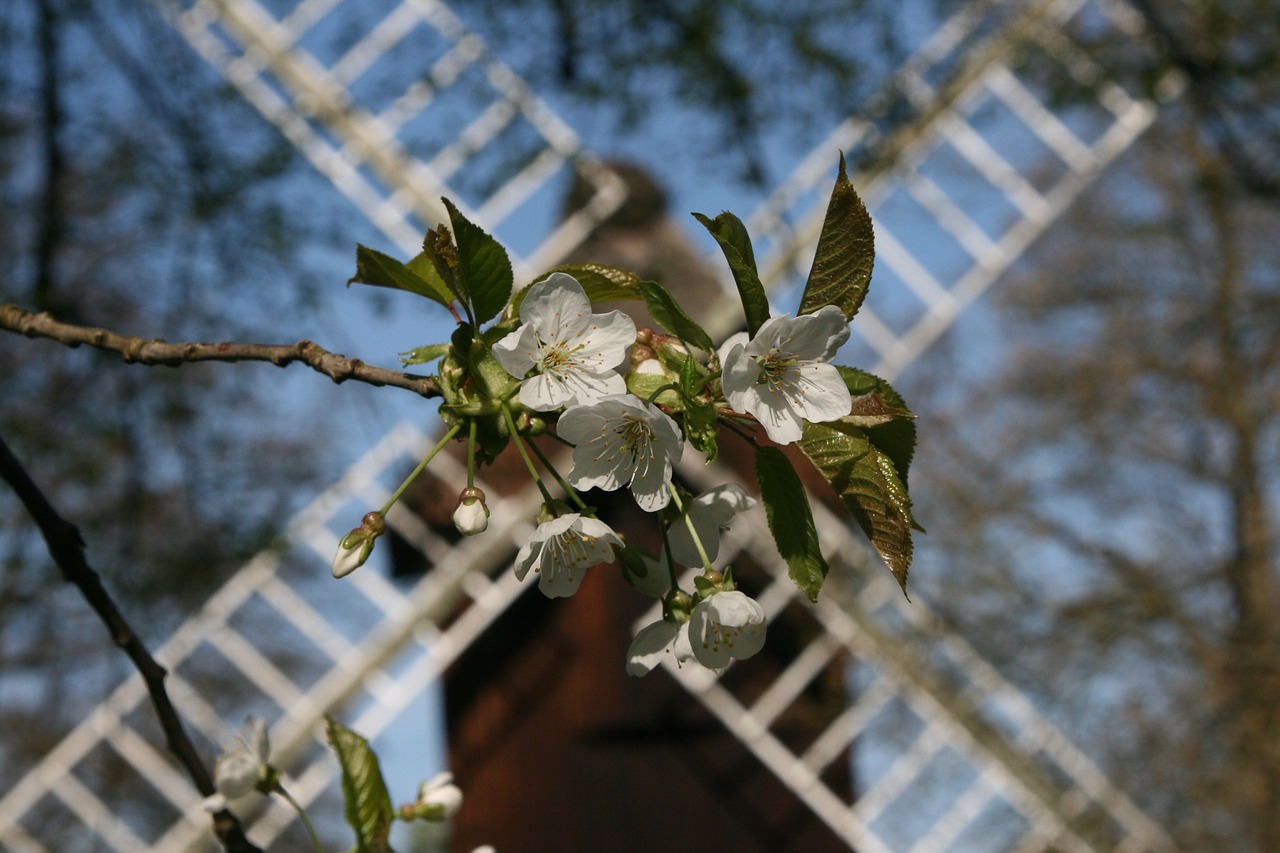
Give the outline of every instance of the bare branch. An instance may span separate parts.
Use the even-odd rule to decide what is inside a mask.
[[[229,342],[207,343],[184,342],[170,343],[158,338],[150,339],[126,336],[101,328],[82,326],[60,322],[47,312],[35,314],[15,304],[0,305],[0,328],[32,337],[47,338],[74,348],[83,344],[119,353],[125,362],[176,367],[185,363],[208,361],[238,362],[243,361],[263,361],[281,367],[300,362],[329,377],[336,383],[353,380],[376,386],[389,386],[407,389],[428,398],[441,396],[435,379],[371,365],[330,352],[306,339],[290,345],[275,345]]]
[[[76,526],[62,518],[34,482],[0,436],[0,477],[12,487],[25,506],[43,535],[50,553],[66,580],[76,586],[106,627],[113,642],[127,654],[143,678],[165,736],[168,748],[186,770],[200,794],[207,797],[215,793],[213,779],[189,738],[164,686],[166,671],[153,657],[121,613],[97,574],[88,564],[84,554],[85,544]],[[260,849],[248,841],[238,820],[230,811],[225,809],[213,815],[214,831],[228,853],[263,853]]]

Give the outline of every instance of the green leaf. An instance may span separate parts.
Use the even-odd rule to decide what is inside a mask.
[[[714,461],[718,453],[717,439],[718,429],[715,406],[711,403],[698,400],[690,400],[685,404],[684,417],[684,431],[689,441],[696,449],[704,454],[706,463]]]
[[[449,352],[451,345],[446,343],[421,346],[400,354],[400,361],[406,365],[412,365],[428,363],[441,358]]]
[[[837,422],[821,424],[807,424],[797,445],[831,486],[884,560],[904,591],[912,555],[911,531],[913,526],[910,501],[905,484],[899,476],[896,462],[872,442],[866,430]]]
[[[714,351],[714,343],[710,337],[679,305],[667,290],[655,282],[643,281],[638,284],[637,288],[645,300],[650,314],[657,323],[687,343],[707,351]]]
[[[707,228],[720,246],[728,262],[742,302],[749,332],[753,338],[761,325],[769,319],[770,313],[767,297],[762,283],[759,278],[750,237],[743,223],[732,213],[724,211],[713,220],[700,213],[693,213],[694,217]]]
[[[644,299],[636,287],[643,279],[628,271],[607,265],[587,263],[563,265],[544,272],[533,281],[531,285],[544,280],[554,273],[565,273],[576,279],[582,286],[590,302],[594,303],[624,300],[639,300]],[[511,314],[518,317],[520,308],[529,288],[525,286],[512,300]]]
[[[357,243],[356,261],[357,265],[355,274],[346,284],[356,283],[402,290],[424,296],[447,307],[452,303],[455,297],[429,261],[421,254],[413,259],[408,266],[387,255]]]
[[[861,424],[852,424],[856,426],[866,426],[865,433],[872,443],[893,461],[899,479],[906,485],[916,442],[916,427],[913,415],[900,395],[885,380],[864,371],[844,366],[837,367],[856,405],[858,400],[869,395],[878,395],[893,411],[903,413],[889,422],[872,426]]]
[[[829,571],[829,567],[821,552],[809,502],[804,487],[791,462],[780,449],[772,447],[758,447],[756,455],[756,469],[769,528],[777,544],[779,552],[788,564],[790,577],[811,601],[816,601],[820,589]]]
[[[838,177],[830,200],[812,267],[799,308],[798,314],[812,313],[827,305],[837,305],[848,319],[852,320],[864,300],[870,281],[874,260],[874,232],[870,216],[847,177],[844,158],[841,153]]]
[[[328,738],[341,768],[346,820],[356,833],[355,853],[392,853],[388,841],[394,810],[377,759],[366,739],[346,728],[331,718],[326,716]]]
[[[442,200],[449,213],[458,254],[457,282],[460,297],[467,301],[473,310],[475,323],[480,324],[496,316],[506,304],[511,294],[513,283],[513,273],[509,257],[500,243],[487,233],[464,217],[449,199]]]

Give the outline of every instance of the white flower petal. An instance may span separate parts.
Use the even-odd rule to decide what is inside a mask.
[[[492,353],[503,369],[518,379],[522,378],[537,364],[540,347],[537,333],[533,326],[524,325],[508,334],[492,345]]]
[[[622,547],[622,540],[605,524],[595,519],[585,518],[576,513],[567,513],[539,525],[530,539],[519,551],[515,565],[517,578],[523,580],[531,568],[539,574],[539,589],[550,598],[570,596],[577,591],[587,568],[614,560],[614,547]]]
[[[756,654],[763,646],[766,630],[764,610],[758,603],[738,590],[716,593],[695,606],[689,624],[690,643],[693,655],[702,665],[712,669],[723,669],[733,658],[744,659]]]
[[[588,327],[571,342],[581,349],[574,359],[585,368],[600,370],[616,368],[625,361],[626,348],[635,342],[636,328],[633,319],[620,311],[614,310],[602,315],[591,315]]]
[[[545,279],[532,285],[521,305],[520,312],[522,323],[537,329],[542,340],[564,340],[582,334],[590,325],[591,306],[580,283],[570,275],[563,273],[554,273]]]
[[[672,461],[681,458],[683,443],[679,428],[673,420],[655,406],[647,404],[630,394],[603,397],[592,405],[571,407],[561,416],[558,426],[560,436],[575,445],[568,480],[575,488],[586,490],[593,488],[608,490],[629,486],[638,504],[647,511],[657,511],[668,504]]]
[[[703,493],[690,502],[686,516],[691,522],[710,560],[714,561],[718,554],[722,528],[728,524],[736,514],[747,511],[756,505],[756,500],[735,484],[726,484]],[[672,553],[677,563],[686,566],[701,566],[701,560],[684,516],[672,523],[669,529],[669,541]]]
[[[806,361],[829,361],[850,337],[849,323],[839,308],[833,305],[827,305],[813,313],[796,317],[785,324],[784,333],[790,339],[785,349]]]
[[[641,629],[628,648],[626,670],[629,675],[640,677],[649,673],[661,662],[662,656],[670,651],[679,631],[679,625],[665,620],[659,620]]]
[[[852,400],[843,378],[835,366],[818,362],[803,365],[798,372],[799,396],[791,400],[793,408],[802,416],[814,423],[831,421],[849,415],[852,405]]]

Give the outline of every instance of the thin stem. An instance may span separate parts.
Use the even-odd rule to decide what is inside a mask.
[[[515,421],[508,404],[503,400],[501,407],[512,438],[533,479],[543,496],[549,507],[554,507],[554,497],[550,494],[529,455],[522,437],[518,431]]]
[[[298,814],[304,826],[310,837],[314,850],[318,853],[325,853],[324,848],[314,827],[308,816],[303,808],[287,791],[283,786],[277,783],[275,791],[279,794],[291,805]]]
[[[677,591],[679,588],[678,576],[674,559],[670,546],[668,529],[666,525],[662,524],[660,517],[658,521],[664,549],[671,586],[671,592]],[[667,601],[664,597],[664,616],[667,615]]]
[[[684,522],[692,538],[693,543],[703,564],[704,569],[709,572],[713,570],[711,561],[695,528],[689,515],[685,510],[684,504],[679,495],[679,491],[673,483],[668,483],[668,489],[677,508],[681,513]]]
[[[467,488],[474,488],[475,457],[475,453],[477,430],[477,422],[473,417],[469,422],[469,434],[467,464]]]
[[[665,385],[661,386],[654,390],[648,398],[645,404],[653,405],[657,397],[662,393],[669,390],[679,390],[679,386],[675,383],[670,383]]]
[[[400,498],[410,485],[422,472],[434,457],[461,429],[461,424],[454,424],[446,433],[415,469],[410,473],[380,510],[381,515],[385,515]]]
[[[547,470],[551,473],[570,499],[582,510],[587,510],[588,506],[575,490],[567,482],[558,471],[552,462],[536,443],[529,441],[529,445]]]

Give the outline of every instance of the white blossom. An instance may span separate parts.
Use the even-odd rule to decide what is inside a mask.
[[[758,502],[736,484],[727,484],[712,489],[699,495],[688,502],[685,515],[671,523],[668,536],[672,554],[677,564],[695,567],[702,566],[702,560],[689,528],[690,522],[708,559],[714,561],[718,554],[722,529],[726,527],[736,514],[750,510]]]
[[[746,659],[757,653],[764,646],[766,630],[766,616],[760,604],[742,592],[734,590],[716,593],[701,601],[694,608],[689,623],[689,640],[694,658],[703,665],[712,669],[721,669],[727,666],[731,658]]]
[[[633,395],[626,394],[606,397],[589,406],[571,406],[561,415],[557,427],[558,435],[575,445],[572,456],[573,464],[568,477],[571,484],[580,489],[600,488],[609,492],[627,485],[642,510],[653,512],[665,507],[670,499],[668,488],[673,463],[682,456],[683,442],[679,428],[674,421],[654,405],[645,403]]]
[[[214,765],[214,785],[217,793],[207,798],[203,805],[207,811],[216,812],[225,808],[228,801],[244,796],[254,790],[271,772],[269,764],[269,745],[266,722],[262,719],[248,718],[245,730],[236,734],[236,744],[223,750]]]
[[[528,543],[522,546],[516,557],[515,573],[522,581],[530,569],[540,574],[539,588],[549,598],[570,596],[579,588],[586,569],[599,564],[614,561],[614,547],[623,547],[623,542],[609,526],[599,520],[574,513],[567,513],[539,524]]]
[[[438,774],[429,781],[420,785],[417,800],[417,806],[439,807],[431,810],[439,816],[433,816],[433,819],[441,820],[454,816],[461,808],[463,797],[461,789],[454,783],[452,774],[446,771]]]
[[[663,618],[642,628],[628,648],[626,670],[629,675],[640,677],[653,670],[667,653],[672,653],[679,664],[693,658],[693,653],[689,638],[689,621],[677,623]]]
[[[726,400],[735,410],[751,414],[760,422],[771,440],[780,444],[789,444],[801,438],[804,419],[817,423],[838,419],[851,412],[851,398],[839,371],[828,362],[850,335],[847,321],[838,307],[829,305],[814,313],[791,318],[785,315],[767,320],[750,340],[743,332],[732,337],[720,349],[723,370],[721,381]]]
[[[476,487],[468,487],[461,493],[458,504],[452,518],[455,527],[463,536],[473,536],[483,532],[487,529],[490,512],[486,503],[484,492]]]
[[[736,514],[750,510],[758,502],[735,484],[727,484],[712,489],[688,501],[685,514],[671,522],[668,532],[668,541],[677,566],[702,567],[702,561],[689,528],[690,521],[710,561],[716,561],[722,533]],[[635,576],[632,585],[639,593],[659,598],[664,597],[671,588],[671,573],[665,549],[658,558],[642,557],[648,571],[643,577]]]
[[[625,361],[627,347],[634,342],[636,330],[631,318],[619,311],[592,315],[590,302],[578,281],[565,273],[556,273],[531,286],[521,306],[522,326],[493,345],[493,355],[504,369],[517,378],[523,378],[535,367],[538,372],[523,381],[519,394],[520,403],[535,411],[549,411],[577,403],[588,403],[607,395],[624,393],[625,382],[615,369]]]

